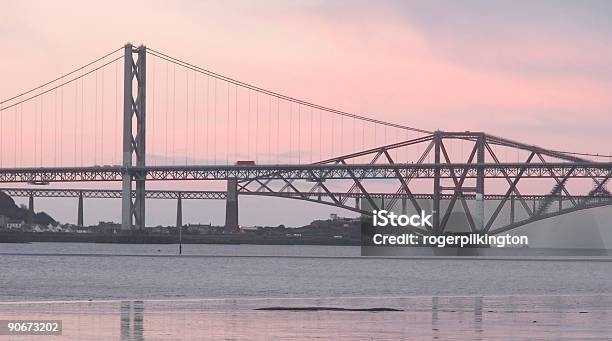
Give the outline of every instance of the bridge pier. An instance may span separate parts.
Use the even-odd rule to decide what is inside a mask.
[[[28,207],[28,212],[27,219],[28,224],[32,224],[34,219],[34,198],[33,194],[30,194],[29,198]]]
[[[238,200],[237,179],[233,178],[227,179],[226,209],[225,226],[226,230],[232,230],[234,231],[239,229],[238,204]]]
[[[485,178],[484,169],[480,168],[477,171],[475,202],[475,227],[478,232],[484,231],[484,194]],[[476,142],[477,154],[477,163],[481,164],[485,162],[485,137],[483,133]]]
[[[78,199],[78,203],[77,222],[77,226],[81,227],[84,226],[83,217],[83,194],[81,190],[79,193]]]
[[[434,172],[433,185],[433,205],[432,209],[433,221],[432,228],[434,233],[441,233],[440,218],[440,210],[441,188],[441,172],[439,168],[435,168]],[[437,166],[440,164],[441,148],[441,137],[439,133],[440,132],[436,132],[433,139],[434,143],[434,162]]]
[[[179,194],[177,200],[176,219],[176,225],[177,229],[181,229],[182,227],[182,198],[181,194]]]

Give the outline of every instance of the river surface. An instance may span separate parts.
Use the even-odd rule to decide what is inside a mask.
[[[29,244],[0,244],[0,319],[60,319],[64,325],[61,339],[99,340],[216,339],[351,339],[372,340],[421,339],[492,339],[506,336],[512,339],[607,339],[612,337],[612,257],[485,258],[455,257],[369,258],[359,257],[360,247],[228,245],[183,245],[183,255],[178,255],[178,245],[138,245],[75,243],[34,243]],[[299,310],[263,311],[254,309],[271,307],[298,308],[343,308],[349,311],[325,310],[303,311]],[[399,311],[350,311],[370,308],[392,308]]]

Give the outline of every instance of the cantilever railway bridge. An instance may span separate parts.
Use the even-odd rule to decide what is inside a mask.
[[[117,198],[122,200],[122,228],[127,229],[145,229],[145,199],[177,199],[179,208],[181,199],[218,199],[226,201],[226,227],[238,227],[238,197],[245,195],[271,196],[326,204],[365,214],[381,208],[417,211],[427,207],[434,213],[432,228],[419,231],[424,234],[438,234],[447,232],[453,212],[461,211],[471,232],[501,233],[540,220],[573,212],[612,204],[612,196],[606,188],[612,174],[612,163],[596,154],[581,154],[552,150],[479,132],[428,131],[337,110],[294,98],[221,75],[153,49],[127,45],[53,80],[0,102],[0,133],[0,182],[42,184],[89,182],[100,184],[100,189],[48,189],[37,187],[2,188],[8,195],[29,197],[32,210],[34,197],[79,197],[78,224],[83,224],[82,198]],[[164,181],[180,184],[189,180],[210,183],[225,182],[226,190],[147,190],[147,184]],[[109,182],[121,182],[121,190],[102,189]],[[490,205],[491,211],[486,215],[485,205]]]

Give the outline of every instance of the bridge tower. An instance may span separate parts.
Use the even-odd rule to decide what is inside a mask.
[[[123,163],[124,171],[122,181],[122,229],[136,229],[143,230],[145,226],[145,185],[146,171],[128,171],[128,168],[133,166],[134,159],[137,167],[144,167],[146,155],[145,143],[146,111],[146,47],[142,45],[135,49],[129,42],[124,49],[124,105],[123,128]],[[135,182],[136,193],[133,201],[131,196],[132,182]],[[137,59],[133,60],[135,54]]]

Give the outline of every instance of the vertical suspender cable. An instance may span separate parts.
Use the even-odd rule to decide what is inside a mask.
[[[85,79],[81,78],[81,103],[80,124],[80,131],[79,129],[80,135],[80,160],[81,166],[83,166],[84,148],[83,149],[84,139],[84,130],[83,132],[84,126],[83,122],[84,120],[84,80]]]
[[[185,114],[185,165],[189,164],[188,163],[188,149],[189,131],[188,116],[189,118],[188,112],[189,114],[189,69],[186,69],[186,89],[185,94],[186,92]]]
[[[317,111],[319,114],[319,161],[323,159],[322,153],[323,133],[323,122],[322,124],[323,118],[323,114],[321,110],[317,110]]]
[[[156,113],[155,109],[156,95],[156,85],[155,81],[156,75],[156,58],[151,58],[152,60],[151,76],[152,88],[151,92],[152,96],[147,96],[150,100],[151,104],[151,108],[150,113],[147,113],[147,118],[150,117],[151,119],[151,126],[150,133],[148,139],[151,145],[151,152],[150,150],[151,155],[156,155],[156,145],[155,141],[156,135],[156,130],[155,119]],[[155,157],[152,160],[154,165],[156,165],[157,161]]]
[[[195,162],[196,158],[196,121],[197,99],[197,74],[198,73],[194,72],[193,83],[193,112],[192,110],[193,116],[192,137],[193,142],[192,147],[192,153],[191,160],[192,164]]]
[[[98,72],[96,69],[94,79],[95,83],[94,92],[95,90],[94,115],[94,165],[98,164],[97,160],[98,142]]]
[[[164,160],[166,163],[169,157],[168,154],[169,154],[168,143],[168,137],[169,127],[168,122],[169,102],[169,64],[170,63],[166,62],[166,77],[165,96],[164,101],[165,99],[165,126],[164,124],[165,137],[164,141],[165,145],[165,151],[164,156],[165,160]]]
[[[366,126],[365,121],[362,121],[362,142],[361,149],[364,150],[367,148],[366,137]]]
[[[76,81],[75,84],[75,96],[73,116],[74,116],[73,122],[74,132],[74,141],[73,145],[74,149],[73,160],[73,166],[77,166],[78,163],[77,158],[77,145],[78,147],[77,139],[77,135],[78,105],[78,81]]]
[[[298,104],[298,141],[297,145],[298,155],[298,163],[301,164],[301,150],[302,146],[301,135],[301,106],[302,105]]]
[[[356,129],[356,119],[353,118],[352,121],[352,131],[353,129],[352,138],[352,150],[355,151],[356,149],[356,134],[357,136]],[[355,162],[355,158],[351,158],[353,159],[353,165]]]
[[[235,98],[234,125],[234,153],[235,153],[234,157],[238,159],[238,88],[235,84]]]
[[[213,144],[214,165],[218,164],[217,163],[217,148],[216,150],[217,142],[217,80],[215,77],[214,82],[214,97],[213,99],[214,103],[214,107],[213,116],[214,124],[213,137],[214,135]]]
[[[197,134],[196,136],[195,134],[194,141],[195,146],[194,149],[194,155],[196,158],[200,158],[199,150],[198,135],[202,135],[201,134]],[[197,130],[200,131],[200,126],[197,124],[196,123],[198,119],[199,115],[198,116],[199,112],[198,110],[195,114],[194,112],[194,128],[195,130],[197,126]],[[199,74],[196,73],[196,76],[199,77]],[[204,96],[201,96],[202,100],[203,100]],[[202,89],[204,89],[204,88],[202,85]]]
[[[373,137],[374,143],[374,147],[377,147],[378,146],[377,139],[377,126],[375,123],[373,127],[374,131]]]
[[[334,115],[330,114],[331,124],[331,130],[330,128],[331,134],[330,138],[331,142],[331,151],[330,158],[333,157],[334,157],[334,143],[335,139],[334,118],[335,118]]]
[[[251,114],[251,90],[248,90],[248,103],[247,122],[247,157],[250,161],[251,156],[250,155],[250,142]]]
[[[236,85],[234,85],[234,159],[237,159],[238,155],[238,146],[237,148],[238,142],[238,89]]]
[[[105,80],[105,68],[101,68],[101,105],[100,110],[101,130],[100,153],[100,162],[101,164],[105,164],[104,159],[105,143],[104,118],[105,115],[104,106]],[[104,63],[103,59],[101,63]]]
[[[293,104],[293,102],[289,102],[289,112],[290,110],[289,119],[289,150],[288,157],[290,158],[288,161],[289,164],[293,155],[291,154],[293,150],[292,146],[293,134],[293,129],[292,131],[293,125],[293,117],[292,119],[293,112],[292,108]]]
[[[114,146],[114,164],[119,164],[119,160],[117,155],[119,147],[118,146],[118,120],[119,122],[118,115],[118,61],[115,61],[115,98],[114,103],[115,107],[114,122]]]
[[[229,164],[229,154],[230,128],[230,83],[226,82],[227,88],[227,111],[226,132],[226,143],[225,147],[226,155],[226,164],[230,165]]]
[[[384,130],[384,138],[383,145],[387,145],[387,128],[385,125]]]
[[[258,163],[259,143],[259,139],[258,141],[259,133],[259,92],[256,91],[256,120],[255,139],[255,159]]]
[[[16,168],[18,166],[17,161],[17,150],[18,138],[17,140],[18,132],[18,116],[19,118],[18,109],[20,109],[16,106],[15,105],[14,120],[13,119],[14,126],[13,131],[14,141],[13,166],[14,167]]]
[[[271,164],[272,163],[271,158],[271,146],[272,126],[272,113],[271,104],[272,106],[271,98],[272,97],[268,96],[269,101],[268,102],[268,151],[267,162]]]
[[[57,90],[58,89],[54,90],[54,134],[53,139],[54,159],[54,167],[57,167],[57,116]]]
[[[344,116],[341,116],[340,118],[341,122],[340,127],[340,144],[339,149],[340,147],[339,153],[342,154],[343,154],[344,149],[343,146],[344,138],[343,140],[344,130],[344,125],[343,120],[344,122]]]
[[[34,151],[33,166],[37,166],[38,164],[37,160],[38,156],[38,107],[41,100],[41,98],[37,97],[34,104]],[[2,166],[2,161],[0,157],[0,166]],[[0,140],[0,150],[1,148],[1,138]]]
[[[4,115],[1,113],[2,109],[2,105],[0,102],[0,167],[2,167],[3,163],[2,147],[3,143],[3,141],[2,143],[4,137],[3,128],[2,130],[3,126],[2,123]]]
[[[280,150],[281,150],[280,145],[280,100],[277,96],[277,116],[276,143],[277,141],[276,146],[277,164],[279,164]]]
[[[20,103],[20,119],[19,117],[20,123],[19,122],[20,128],[20,135],[19,133],[20,139],[20,145],[19,150],[20,148],[19,157],[19,166],[23,168],[23,114],[23,103]]]
[[[43,150],[44,146],[43,139],[43,125],[44,127],[43,117],[42,113],[44,109],[44,95],[41,95],[41,104],[39,108],[39,127],[40,125],[39,133],[40,131],[39,138],[40,147],[39,150],[39,164],[42,168],[43,164]]]
[[[175,122],[177,118],[176,113],[176,64],[174,64],[173,67],[173,83],[172,106],[172,142],[171,140],[172,148],[172,164],[175,165],[175,158],[176,154],[175,152],[176,136],[176,132],[175,128],[176,126],[176,122]]]
[[[62,131],[64,130],[64,123],[63,125],[64,119],[64,95],[63,86],[60,90],[60,104],[61,102],[60,111],[60,122],[59,126]],[[60,165],[63,165],[63,135],[61,132],[59,135],[60,142],[59,147],[59,155]]]
[[[396,129],[395,132],[396,130],[396,138],[394,142],[395,143],[401,142],[399,140],[399,130]],[[398,160],[398,148],[395,148],[395,155],[396,163]]]
[[[409,150],[406,146],[405,148],[406,152],[405,161],[407,164],[410,158],[409,151]],[[408,135],[408,131],[405,131],[405,140],[408,141],[409,139]],[[418,143],[417,146],[418,148]]]
[[[310,163],[314,162],[313,161],[313,110],[314,109],[310,108]]]
[[[209,96],[210,90],[209,92],[210,82],[210,76],[207,76],[206,98],[206,112],[205,110],[206,119],[206,162],[209,163]]]

